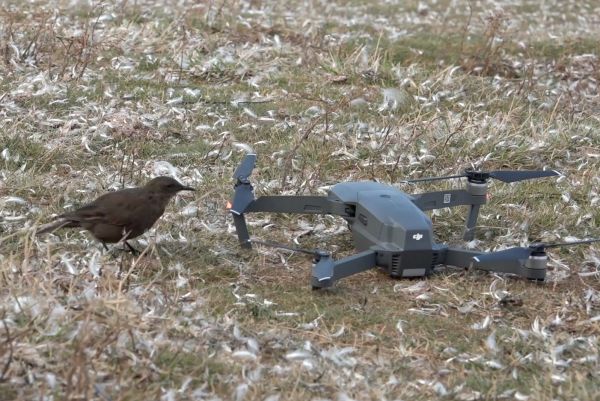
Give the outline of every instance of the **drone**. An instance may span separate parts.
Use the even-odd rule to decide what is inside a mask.
[[[312,289],[328,288],[341,279],[377,267],[384,269],[393,278],[422,277],[431,275],[437,265],[448,265],[491,272],[508,273],[532,280],[545,281],[548,257],[545,250],[550,248],[596,242],[600,239],[591,239],[565,243],[534,243],[526,247],[516,247],[493,252],[488,252],[451,247],[434,241],[432,221],[425,212],[430,210],[460,206],[469,206],[463,238],[466,242],[474,239],[476,223],[481,206],[486,204],[489,178],[507,183],[561,175],[556,170],[519,170],[477,171],[468,169],[462,174],[442,177],[420,178],[401,182],[409,183],[466,178],[466,187],[461,189],[409,194],[390,185],[373,181],[341,182],[329,188],[327,196],[261,196],[255,199],[253,187],[249,179],[256,164],[257,154],[247,154],[236,169],[233,177],[235,181],[233,199],[228,205],[242,249],[252,249],[252,242],[310,254],[314,256],[311,281]],[[244,215],[256,212],[311,214],[328,214],[342,217],[348,224],[357,253],[335,261],[329,252],[321,250],[310,250],[251,239]]]

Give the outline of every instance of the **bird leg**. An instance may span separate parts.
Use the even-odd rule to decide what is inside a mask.
[[[124,243],[132,254],[132,255],[137,256],[141,253],[136,249],[131,246],[127,241],[124,241]]]
[[[104,241],[102,241],[102,244],[104,248],[108,253],[109,249]]]

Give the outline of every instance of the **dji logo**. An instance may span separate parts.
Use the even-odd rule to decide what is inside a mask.
[[[411,237],[417,241],[421,240],[423,237],[423,235],[419,233],[415,234]]]

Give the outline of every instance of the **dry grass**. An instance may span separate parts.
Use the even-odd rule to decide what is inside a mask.
[[[590,400],[599,398],[600,258],[598,245],[553,251],[548,283],[535,284],[511,277],[443,269],[430,279],[394,281],[377,270],[344,280],[332,291],[311,292],[307,258],[263,247],[246,254],[239,248],[224,206],[232,191],[231,173],[243,155],[239,143],[250,144],[260,155],[254,177],[258,194],[317,194],[338,181],[372,179],[395,183],[404,178],[458,173],[462,168],[556,168],[565,174],[559,179],[509,185],[493,183],[491,201],[482,211],[476,246],[485,249],[600,235],[600,156],[598,8],[595,1],[506,1],[501,11],[491,2],[305,2],[227,1],[206,2],[154,0],[93,2],[53,0],[36,2],[4,1],[0,14],[0,400],[29,399],[167,400],[436,399]],[[178,197],[155,228],[137,242],[146,252],[139,259],[115,250],[107,253],[85,233],[64,231],[38,239],[32,235],[35,225],[109,190],[139,184],[158,174],[171,174],[199,189],[196,197]],[[250,219],[254,236],[333,249],[338,257],[353,251],[344,222],[331,217],[254,215]],[[465,210],[451,210],[433,214],[438,240],[459,244]],[[436,183],[429,186],[400,186],[407,191],[454,186],[459,183]]]

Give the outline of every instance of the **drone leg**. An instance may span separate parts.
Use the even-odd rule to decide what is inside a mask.
[[[322,256],[320,260],[313,266],[313,273],[311,282],[313,289],[331,287],[335,281],[370,269],[376,267],[376,251],[369,250],[333,262],[330,256]]]
[[[240,214],[232,213],[233,218],[241,248],[251,249],[252,247],[250,240],[249,234],[244,215]]]
[[[469,213],[467,220],[464,234],[463,239],[466,241],[470,241],[474,239],[475,233],[475,227],[478,217],[480,205],[476,204],[477,205],[471,205]]]

